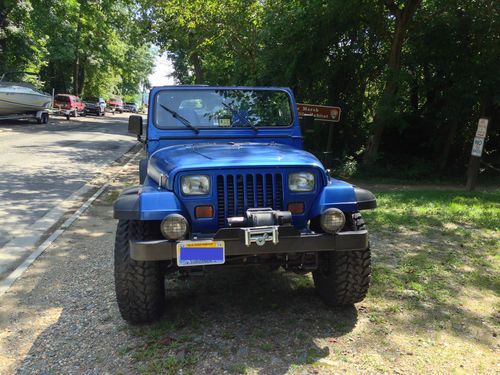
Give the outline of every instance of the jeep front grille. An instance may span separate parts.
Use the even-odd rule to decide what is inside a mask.
[[[243,216],[244,212],[249,208],[265,208],[270,207],[277,210],[283,210],[283,177],[281,173],[257,173],[253,174],[225,174],[217,176],[217,215],[219,228],[226,226],[226,217]]]

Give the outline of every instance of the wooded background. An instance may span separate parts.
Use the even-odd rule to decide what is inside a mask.
[[[342,121],[336,127],[332,146],[335,163],[344,175],[359,173],[417,179],[464,176],[478,119],[483,116],[491,119],[483,160],[497,169],[500,165],[500,133],[498,122],[500,107],[500,2],[492,0],[350,0],[225,0],[165,0],[110,1],[90,0],[6,0],[0,7],[0,70],[27,67],[40,72],[48,86],[80,93],[106,93],[135,94],[150,72],[155,51],[151,44],[167,52],[175,67],[175,76],[180,84],[199,83],[218,85],[271,85],[292,87],[299,102],[342,106]],[[316,125],[314,133],[306,138],[306,145],[319,155],[327,148],[328,126]],[[485,174],[497,176],[499,171],[486,167]]]

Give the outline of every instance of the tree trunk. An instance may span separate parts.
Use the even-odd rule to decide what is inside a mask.
[[[439,168],[440,172],[443,172],[447,164],[451,148],[451,144],[452,145],[455,138],[456,133],[458,124],[458,120],[457,119],[453,119],[448,129],[448,130],[443,147],[439,163]]]
[[[407,0],[402,10],[395,4],[394,0],[386,0],[385,4],[395,18],[395,30],[392,38],[391,47],[388,59],[387,65],[389,73],[381,99],[379,103],[379,107],[373,121],[373,135],[369,137],[367,148],[364,157],[364,164],[368,166],[373,164],[377,157],[383,132],[385,125],[385,120],[380,114],[380,108],[386,104],[391,103],[398,90],[398,76],[401,66],[401,61],[402,49],[405,38],[406,31],[410,21],[414,14],[421,0]]]
[[[204,82],[204,76],[202,66],[202,62],[199,56],[196,52],[193,52],[190,57],[191,64],[192,64],[194,69],[195,83],[198,84],[203,84]]]
[[[189,57],[189,61],[193,67],[194,71],[195,84],[204,84],[204,74],[201,59],[197,50],[197,43],[196,43],[194,31],[190,30],[188,36],[188,41],[190,54]]]
[[[85,86],[85,64],[80,64],[79,79],[80,84],[79,87],[79,94],[77,95],[81,96],[84,92]],[[84,57],[84,61],[86,61],[86,57]]]
[[[73,79],[73,87],[74,95],[79,95],[80,89],[80,82],[79,78],[80,74],[80,51],[79,53],[81,37],[82,23],[82,10],[85,5],[83,0],[80,4],[80,11],[79,11],[76,35],[74,48],[75,48],[74,54]]]

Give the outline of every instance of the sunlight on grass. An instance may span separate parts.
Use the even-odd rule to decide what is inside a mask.
[[[365,218],[370,222],[382,227],[393,228],[400,226],[414,227],[421,226],[430,226],[441,227],[447,223],[464,224],[498,231],[500,227],[500,192],[484,193],[449,192],[443,191],[406,191],[404,192],[377,192],[378,209],[364,213]]]

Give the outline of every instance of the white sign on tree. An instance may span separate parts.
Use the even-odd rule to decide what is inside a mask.
[[[482,118],[480,118],[478,123],[478,127],[476,133],[476,135],[474,139],[471,155],[479,157],[481,157],[483,151],[484,143],[487,132],[488,123],[488,119]]]

